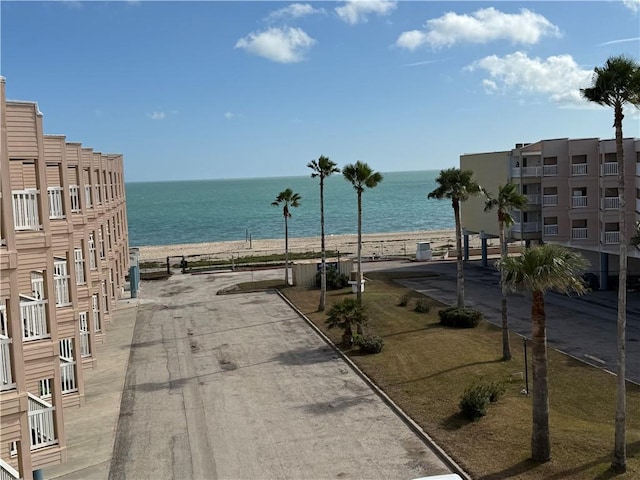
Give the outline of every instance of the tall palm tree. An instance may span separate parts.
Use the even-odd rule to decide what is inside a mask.
[[[510,212],[513,209],[521,210],[527,203],[527,197],[519,192],[516,184],[510,182],[503,186],[499,186],[497,197],[492,197],[488,192],[484,210],[487,212],[493,209],[497,209],[497,213],[499,228],[499,239],[501,250],[501,259],[504,260],[508,255],[507,251],[506,230],[515,222]],[[507,291],[504,284],[504,279],[501,271],[501,285],[502,291],[501,306],[502,328],[503,354],[503,361],[509,361],[512,357],[510,347],[507,307]]]
[[[436,180],[439,186],[427,195],[429,199],[434,198],[440,200],[450,198],[454,212],[456,236],[457,260],[457,304],[458,308],[464,308],[464,278],[462,254],[462,233],[460,215],[460,203],[481,192],[481,188],[473,178],[473,172],[470,170],[462,170],[458,168],[451,168],[442,170]]]
[[[582,294],[585,289],[579,275],[587,267],[587,262],[579,253],[551,244],[546,244],[526,249],[521,256],[501,259],[498,264],[502,274],[504,284],[508,290],[520,289],[530,291],[532,295],[532,307],[531,311],[532,329],[531,341],[533,376],[533,390],[531,456],[534,461],[546,461],[550,459],[549,411],[548,388],[546,321],[544,296],[546,291],[553,289],[564,293],[575,292]]]
[[[283,212],[285,227],[285,277],[284,279],[285,285],[289,285],[289,278],[288,274],[289,270],[288,233],[288,219],[292,216],[290,212],[290,208],[297,207],[299,206],[301,198],[299,194],[293,192],[289,187],[287,189],[279,193],[275,200],[270,204],[273,206],[283,206]]]
[[[640,108],[640,65],[636,60],[623,56],[614,56],[606,60],[604,67],[595,67],[591,87],[579,90],[586,100],[614,108],[614,122],[616,145],[616,155],[618,167],[619,223],[621,238],[619,245],[619,261],[617,331],[618,335],[617,356],[617,398],[615,424],[615,441],[614,452],[611,468],[618,473],[626,472],[626,357],[625,353],[626,335],[626,300],[627,258],[624,156],[622,122],[624,117],[623,108],[626,103]]]
[[[335,162],[331,161],[328,157],[321,155],[318,160],[313,160],[306,165],[312,170],[311,178],[319,177],[320,183],[320,199],[321,221],[321,291],[318,311],[324,311],[326,303],[326,260],[325,237],[324,199],[324,179],[330,176],[334,173],[339,173],[340,171]]]
[[[354,164],[349,164],[344,167],[342,171],[345,179],[352,184],[357,193],[358,211],[358,227],[357,250],[357,297],[358,303],[361,303],[362,297],[362,285],[361,281],[362,275],[361,258],[362,236],[362,194],[365,188],[375,188],[383,179],[382,173],[374,172],[368,164],[364,162],[358,161]]]

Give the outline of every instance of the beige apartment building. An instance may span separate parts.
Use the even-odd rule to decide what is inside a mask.
[[[107,155],[68,141],[61,135],[44,135],[43,118],[35,102],[6,101],[5,80],[0,76],[0,115],[1,127],[0,160],[0,479],[29,479],[42,468],[65,460],[64,410],[81,406],[85,395],[83,371],[96,367],[96,344],[102,342],[116,302],[122,294],[129,261],[123,166],[122,155]]]
[[[573,139],[564,138],[538,141],[530,144],[516,144],[514,149],[506,151],[461,155],[460,168],[472,170],[476,179],[488,192],[497,195],[499,186],[511,181],[517,184],[521,193],[527,196],[528,204],[524,209],[512,212],[515,222],[507,235],[510,240],[534,244],[542,242],[560,244],[580,251],[590,262],[590,270],[599,276],[601,288],[607,289],[609,277],[617,275],[619,241],[629,241],[635,230],[634,225],[640,218],[640,138],[624,138],[624,161],[626,220],[626,232],[620,232],[618,217],[620,198],[618,192],[618,170],[615,139],[602,140],[597,138]],[[484,213],[484,198],[476,197],[464,203],[461,218],[467,234],[480,234],[484,244],[487,240],[498,236],[498,224],[496,211]],[[640,276],[640,250],[630,247],[628,251],[628,267],[630,275]]]

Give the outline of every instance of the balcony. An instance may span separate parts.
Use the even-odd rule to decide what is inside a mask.
[[[571,202],[572,206],[572,208],[583,208],[587,207],[587,196],[572,196]]]
[[[10,345],[12,340],[6,336],[0,334],[0,391],[10,390],[15,388],[15,382],[13,381],[11,369],[11,356]]]
[[[48,187],[47,191],[49,203],[49,219],[65,219],[62,199],[62,187]]]
[[[576,176],[587,175],[587,164],[585,163],[580,163],[578,164],[572,164],[571,168],[571,172],[572,176]]]
[[[541,227],[540,222],[520,222],[518,223],[514,223],[512,227],[512,232],[517,233],[533,233],[541,231]]]
[[[585,226],[585,228],[572,228],[571,231],[571,238],[574,240],[583,240],[588,238],[588,230]]]
[[[12,467],[1,459],[0,460],[0,480],[19,480],[20,476],[19,472]]]
[[[527,199],[527,203],[530,205],[540,205],[541,203],[541,195],[539,194],[528,194],[526,195]]]
[[[618,173],[618,166],[617,162],[606,162],[602,164],[601,169],[602,175],[605,176],[617,175]]]
[[[603,209],[607,210],[614,209],[619,209],[620,200],[618,196],[614,197],[604,197],[602,200]]]
[[[558,234],[558,225],[556,224],[554,225],[544,225],[543,228],[543,235],[546,236],[557,236]]]
[[[540,177],[542,173],[542,167],[538,166],[534,166],[530,167],[514,167],[512,170],[512,177]]]
[[[553,165],[544,165],[543,168],[543,176],[557,176],[558,172],[558,168],[557,164]]]
[[[71,209],[71,213],[77,213],[81,212],[80,201],[79,187],[76,185],[72,185],[68,188],[70,189]]]
[[[52,405],[28,392],[28,415],[31,434],[31,451],[58,443],[55,432],[53,413],[55,409]]]
[[[48,300],[40,300],[26,296],[20,294],[20,312],[23,329],[23,341],[30,341],[42,339],[51,337],[48,331],[45,306]]]
[[[61,390],[62,394],[66,394],[75,392],[78,390],[76,381],[75,370],[75,361],[71,358],[64,357],[60,356],[61,382],[62,386]]]
[[[619,244],[620,242],[620,232],[618,231],[607,231],[603,232],[603,243],[606,244]]]
[[[13,203],[13,208],[15,231],[37,231],[41,229],[38,206],[38,190],[29,189],[31,190],[12,191]]]
[[[556,194],[554,195],[543,195],[543,206],[557,206],[558,204],[558,195]]]

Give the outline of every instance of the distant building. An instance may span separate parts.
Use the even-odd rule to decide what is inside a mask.
[[[515,222],[506,236],[511,241],[523,241],[530,244],[551,243],[563,245],[579,251],[590,261],[591,271],[599,275],[601,287],[606,288],[609,275],[617,275],[619,241],[628,241],[633,236],[635,223],[640,220],[640,138],[624,138],[625,180],[626,232],[620,232],[618,220],[619,194],[615,139],[602,140],[597,138],[577,139],[565,139],[540,140],[530,144],[516,144],[514,149],[507,151],[461,155],[460,168],[472,170],[477,181],[491,194],[497,195],[499,186],[511,181],[517,184],[521,193],[527,196],[528,204],[524,209],[512,212]],[[468,234],[481,234],[486,238],[498,237],[497,212],[484,213],[484,198],[476,197],[464,203],[462,210],[462,225]],[[630,275],[640,275],[640,249],[628,247],[628,267]]]
[[[64,410],[84,404],[83,370],[95,367],[96,345],[101,342],[117,300],[122,295],[129,259],[122,155],[101,154],[76,143],[69,143],[62,135],[43,135],[43,117],[35,102],[6,101],[5,80],[0,77],[0,435],[0,479],[20,478],[31,479],[33,471],[65,460]]]

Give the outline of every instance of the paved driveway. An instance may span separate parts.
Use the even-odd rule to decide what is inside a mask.
[[[239,273],[204,275],[175,275],[165,282],[145,282],[134,333],[109,478],[114,479],[294,479],[408,479],[428,475],[448,473],[449,469],[424,444],[276,293],[256,293],[216,296],[216,291],[241,279]],[[255,275],[275,275],[274,271]]]

